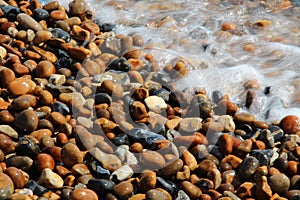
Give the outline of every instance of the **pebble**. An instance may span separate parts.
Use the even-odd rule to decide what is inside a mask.
[[[39,178],[37,182],[39,184],[43,185],[47,188],[54,188],[56,189],[61,188],[64,184],[64,182],[62,178],[57,174],[50,169],[48,168],[44,168],[46,169],[43,169]]]
[[[17,139],[18,138],[18,134],[11,126],[7,125],[0,125],[0,133],[2,133],[10,137],[11,138]]]
[[[239,173],[240,177],[244,180],[246,180],[252,176],[255,172],[259,166],[259,162],[256,158],[252,156],[249,156],[244,159],[239,168]]]
[[[29,93],[31,93],[34,89],[36,85],[32,80],[23,78],[18,78],[8,83],[7,88],[10,93],[15,96],[23,95]]]
[[[39,8],[38,8],[34,10],[33,13],[34,18],[38,21],[45,20],[49,17],[49,12],[47,10]]]
[[[42,172],[44,170],[42,169],[49,168],[51,170],[53,170],[55,167],[55,162],[53,158],[49,154],[43,153],[41,153],[37,155],[35,162],[36,169],[38,172]]]
[[[290,186],[290,181],[288,177],[284,174],[282,173],[278,173],[280,174],[276,174],[269,177],[268,181],[271,188],[274,193],[283,194],[289,190]]]
[[[64,145],[61,151],[61,157],[63,162],[66,167],[71,167],[76,164],[81,163],[83,163],[83,158],[82,154],[79,149],[75,144],[71,143],[68,143]]]
[[[90,149],[89,148],[89,153],[92,155],[102,164],[103,168],[107,169],[108,170],[114,171],[118,169],[122,166],[121,160],[116,156],[112,154],[107,154],[101,151],[100,149],[94,147]]]
[[[11,156],[13,157],[9,157],[6,161],[7,168],[8,167],[15,167],[20,169],[26,172],[30,171],[30,170],[33,165],[33,161],[30,157],[24,156]]]
[[[123,181],[113,187],[113,191],[118,197],[123,199],[129,197],[129,195],[131,195],[134,189],[132,184],[130,182],[126,181]]]
[[[129,166],[128,165],[124,165],[118,169],[111,174],[110,179],[114,180],[121,181],[125,180],[131,177],[134,173],[133,169]]]
[[[154,200],[158,199],[163,200],[170,200],[172,199],[170,195],[167,192],[167,194],[164,192],[160,190],[159,189],[158,187],[157,189],[153,189],[148,191],[146,194],[146,200]]]
[[[280,125],[279,126],[283,129],[284,133],[289,134],[296,134],[299,130],[300,132],[300,120],[297,116],[291,115],[289,115],[285,117],[280,121]]]
[[[15,167],[8,167],[5,171],[4,173],[8,175],[10,177],[14,184],[14,188],[17,189],[22,189],[25,185],[27,182],[29,178],[29,175],[23,171]]]
[[[202,193],[201,189],[195,185],[188,181],[183,181],[181,184],[182,190],[192,199],[198,199]]]
[[[156,113],[161,113],[166,110],[167,106],[167,105],[164,100],[163,98],[156,96],[150,96],[144,99],[146,105],[150,110],[155,112]]]
[[[180,159],[176,159],[170,163],[163,168],[159,170],[158,175],[165,178],[168,178],[175,174],[183,168],[183,161]]]
[[[150,190],[155,188],[156,186],[157,179],[156,177],[156,173],[150,170],[144,170],[141,175],[140,181],[140,185],[139,189],[143,192],[145,193]]]
[[[4,173],[0,172],[0,199],[9,199],[13,193],[14,191],[14,184],[10,177]]]
[[[30,16],[29,15],[24,13],[21,13],[17,15],[17,21],[26,29],[31,29],[35,31],[38,31],[43,30],[42,26],[34,19]]]
[[[13,127],[17,130],[22,131],[20,132],[30,133],[37,129],[38,124],[39,120],[37,115],[36,112],[35,112],[31,110],[25,110],[23,111],[17,115],[13,124]]]
[[[84,199],[93,200],[98,200],[98,196],[97,195],[93,190],[81,188],[80,188],[73,190],[70,194],[70,200],[80,200]]]
[[[200,118],[194,117],[192,118],[183,118],[179,123],[179,130],[186,132],[195,132],[202,128],[202,119]]]
[[[142,144],[145,148],[147,148],[151,146],[155,140],[165,140],[165,137],[159,134],[149,131],[145,129],[137,128],[132,128],[131,130],[127,132],[128,137],[134,142],[138,142]]]
[[[265,176],[261,176],[257,182],[256,183],[256,198],[261,199],[270,199],[272,196],[272,191],[267,181],[267,177]]]
[[[155,151],[152,151],[148,150],[141,153],[141,163],[148,168],[153,169],[159,169],[165,166],[165,160],[163,156],[159,153]]]
[[[4,80],[2,81],[1,81],[0,85],[3,87],[7,87],[8,84],[16,79],[16,77],[14,71],[8,68],[3,68],[1,69],[0,70],[0,76],[1,80]]]

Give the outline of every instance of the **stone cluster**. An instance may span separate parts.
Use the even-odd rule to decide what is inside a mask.
[[[152,55],[142,50],[147,48],[141,35],[134,33],[126,35],[113,33],[113,24],[102,24],[98,22],[84,0],[73,0],[66,9],[56,0],[43,5],[37,0],[24,1],[0,0],[0,190],[0,199],[30,199],[95,200],[101,199],[110,200],[119,199],[142,200],[199,199],[203,200],[256,199],[298,199],[300,195],[299,159],[300,155],[300,117],[290,115],[278,121],[269,124],[262,121],[258,121],[254,115],[241,111],[241,107],[248,107],[251,103],[250,93],[247,98],[246,105],[240,106],[231,101],[229,96],[215,90],[210,98],[203,88],[188,88],[183,91],[178,91],[172,81],[184,78],[190,68],[183,59],[179,58],[162,67]],[[225,22],[221,27],[222,31],[234,30],[234,25]],[[244,88],[251,87],[249,82]]]

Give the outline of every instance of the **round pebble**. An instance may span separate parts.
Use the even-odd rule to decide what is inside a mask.
[[[64,164],[65,165],[68,167],[71,167],[76,164],[81,163],[83,162],[83,158],[82,154],[79,149],[75,144],[71,143],[68,143],[64,145],[61,151],[61,157]]]
[[[14,191],[14,184],[10,177],[7,175],[1,172],[0,173],[0,199],[6,199],[10,198]]]
[[[32,80],[23,78],[18,78],[8,83],[7,88],[10,93],[15,96],[23,95],[29,93],[33,91],[36,85]]]
[[[296,134],[297,131],[300,131],[300,120],[297,116],[291,115],[289,115],[285,117],[280,121],[280,126],[286,134]]]
[[[288,177],[284,174],[280,173],[278,174],[276,174],[270,177],[269,178],[269,183],[271,187],[273,192],[280,194],[283,194],[288,191],[288,190],[290,186],[290,181]]]
[[[93,200],[98,200],[98,196],[97,195],[93,190],[81,188],[80,188],[73,190],[70,194],[70,200],[80,200],[84,199]]]
[[[24,110],[16,116],[14,123],[14,127],[18,130],[22,132],[29,133],[37,129],[38,123],[39,122],[38,118],[37,113],[31,110]]]

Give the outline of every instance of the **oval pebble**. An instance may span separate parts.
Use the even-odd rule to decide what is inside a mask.
[[[26,29],[31,29],[35,31],[43,30],[42,26],[33,18],[27,14],[23,13],[21,13],[17,15],[17,19],[20,24]]]

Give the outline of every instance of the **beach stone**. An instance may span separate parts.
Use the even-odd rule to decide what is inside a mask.
[[[57,189],[62,187],[64,183],[63,179],[57,174],[50,169],[48,168],[44,168],[37,182],[39,184],[43,185],[47,188],[55,188]]]
[[[139,128],[133,128],[127,132],[127,134],[129,138],[132,142],[138,142],[142,144],[145,148],[149,148],[153,143],[156,140],[165,140],[165,137],[159,134],[149,131],[145,129]]]
[[[35,162],[35,168],[36,168],[38,172],[42,172],[43,169],[48,168],[52,170],[54,169],[55,165],[55,160],[53,159],[51,155],[45,153],[41,153],[37,155]]]
[[[133,187],[132,183],[131,183],[127,181],[123,181],[113,187],[113,192],[119,197],[123,199],[128,197],[128,196],[132,194],[134,188]]]
[[[7,167],[15,167],[27,172],[30,170],[33,164],[33,160],[29,157],[25,156],[13,156],[11,157],[7,159],[6,158],[6,163]]]
[[[295,200],[299,199],[300,195],[300,191],[298,190],[290,190],[286,192],[284,196],[288,199],[290,200],[294,200],[295,198]]]
[[[144,99],[146,105],[149,109],[150,110],[156,113],[161,113],[167,109],[167,105],[164,100],[163,98],[156,96],[150,96]]]
[[[89,153],[101,163],[103,167],[104,168],[108,170],[114,171],[118,169],[122,166],[121,160],[116,156],[112,154],[107,154],[100,150],[100,149],[94,147],[90,149],[89,148]]]
[[[15,147],[16,145],[12,139],[8,136],[4,134],[0,134],[0,148],[3,152],[4,154],[13,153],[11,152],[15,151]]]
[[[33,159],[40,153],[40,149],[38,145],[31,138],[27,137],[21,137],[16,147],[16,154],[19,156],[27,156]]]
[[[84,14],[86,10],[87,4],[84,0],[73,0],[73,1],[69,3],[69,8],[70,14],[75,16],[78,15]]]
[[[198,199],[199,197],[202,193],[201,189],[195,185],[188,181],[183,181],[181,184],[182,190],[192,199]]]
[[[146,108],[144,104],[139,101],[134,101],[132,105],[132,115],[135,120],[141,120],[147,117],[148,117],[148,113]]]
[[[47,10],[39,8],[35,9],[34,9],[33,13],[33,17],[38,21],[44,20],[48,18],[49,16],[49,12]]]
[[[187,166],[188,166],[191,171],[194,171],[196,168],[198,164],[197,165],[197,161],[193,154],[191,154],[188,150],[184,150],[182,153],[182,159]]]
[[[17,21],[26,29],[31,29],[35,31],[38,31],[43,30],[42,26],[34,19],[30,16],[29,15],[24,13],[21,13],[17,15]]]
[[[56,72],[55,66],[50,62],[46,60],[42,60],[44,61],[40,61],[36,67],[35,72],[36,76],[39,78],[48,78],[53,74]]]
[[[10,177],[4,173],[0,172],[0,199],[6,199],[10,198],[14,191],[14,184]]]
[[[231,154],[233,150],[233,147],[234,143],[233,138],[230,134],[225,133],[223,134],[219,137],[218,144],[219,147],[221,152],[226,155]]]
[[[2,68],[0,71],[0,79],[2,80],[0,84],[1,87],[5,87],[6,88],[10,82],[14,81],[16,78],[14,71],[8,68]]]
[[[229,115],[220,115],[222,116],[218,116],[216,119],[222,126],[223,124],[224,130],[224,131],[233,132],[234,132],[234,131],[236,127],[232,117]]]
[[[36,129],[38,125],[38,118],[37,113],[31,110],[24,110],[16,116],[14,123],[14,127],[18,130],[22,132],[29,133],[35,130],[37,130]]]
[[[256,183],[256,198],[259,199],[270,199],[272,196],[272,191],[267,181],[267,177],[265,176],[261,176],[257,182]]]
[[[154,189],[150,190],[146,193],[146,200],[158,200],[156,199],[165,200],[170,200],[172,199],[171,196],[160,190],[159,191],[159,187],[158,189]]]
[[[241,199],[253,197],[254,193],[255,195],[255,190],[256,184],[254,183],[249,182],[245,182],[237,189],[236,193],[238,197],[243,198]]]
[[[88,182],[87,187],[90,189],[94,191],[98,194],[104,194],[109,192],[112,191],[112,190],[115,185],[115,183],[113,181],[105,179],[101,179],[91,178]]]
[[[35,107],[37,103],[36,97],[32,95],[28,94],[27,94],[20,96],[14,99],[13,104],[12,102],[12,107],[11,107],[14,111],[19,112],[23,111],[24,110],[29,108],[30,107]]]
[[[67,167],[71,167],[76,164],[81,163],[83,163],[83,157],[79,149],[75,144],[71,143],[67,143],[62,147],[61,154],[62,161]]]
[[[234,154],[240,156],[240,157],[244,157],[246,155],[251,152],[252,148],[252,143],[253,143],[251,139],[247,139],[243,141],[242,141],[234,151]]]
[[[269,180],[269,185],[270,185],[272,190],[274,193],[283,194],[289,190],[290,185],[290,181],[288,177],[285,174],[281,173],[280,174],[276,174],[272,176],[270,176],[268,180]]]
[[[258,159],[260,166],[269,166],[270,164],[270,160],[273,154],[273,151],[270,149],[266,149],[268,150],[253,150],[250,152],[250,156],[252,156]]]
[[[66,119],[61,113],[57,112],[52,112],[49,117],[48,119],[53,125],[58,127],[64,123],[68,121]]]
[[[260,134],[258,139],[264,142],[267,148],[273,148],[275,145],[275,141],[273,136],[270,130],[266,129],[262,130]]]
[[[15,96],[23,95],[29,93],[33,91],[36,85],[32,80],[24,78],[18,78],[8,83],[7,88],[10,93]]]
[[[300,131],[300,121],[299,117],[293,115],[289,115],[285,117],[280,121],[279,127],[283,129],[284,133],[289,134],[296,134],[297,131]]]
[[[186,132],[193,132],[197,131],[202,128],[202,119],[200,118],[195,117],[191,118],[183,118],[179,123],[179,130]]]
[[[158,175],[164,178],[168,178],[175,174],[183,168],[183,161],[180,159],[176,159],[170,163],[163,168],[159,170]]]
[[[199,187],[203,193],[207,192],[209,190],[214,188],[214,184],[211,180],[204,178],[200,178],[196,181],[195,185]]]
[[[176,136],[173,141],[177,146],[184,146],[186,147],[195,146],[199,144],[202,144],[203,142],[203,140],[200,134],[193,134],[195,135],[190,135]]]
[[[122,181],[131,177],[134,173],[133,169],[128,165],[124,165],[118,169],[111,174],[110,179],[120,181]]]
[[[166,180],[161,177],[157,176],[156,183],[156,188],[162,188],[170,193],[170,194],[175,195],[177,194],[178,190],[178,185],[173,182],[170,180]]]
[[[175,200],[190,200],[190,198],[183,190],[179,190],[177,196]]]
[[[259,162],[256,157],[250,156],[249,156],[244,159],[239,168],[239,176],[244,180],[246,180],[252,176],[258,168],[259,166]]]
[[[22,189],[27,182],[30,176],[23,171],[15,167],[9,167],[3,172],[6,174],[10,177],[14,184],[14,188],[17,189]]]
[[[164,167],[165,165],[165,160],[163,156],[159,153],[155,151],[148,150],[141,153],[141,162],[143,165],[148,167],[152,169],[153,167],[154,169],[159,168],[157,169]]]
[[[214,189],[216,189],[221,185],[222,179],[220,171],[217,169],[214,169],[210,170],[207,174],[207,178],[211,180],[214,184]]]
[[[144,194],[136,194],[128,198],[128,200],[145,200],[146,199],[146,195]]]
[[[70,200],[80,200],[85,199],[94,200],[98,200],[98,196],[97,195],[93,190],[82,188],[77,188],[73,190],[70,194]]]
[[[293,175],[295,176],[291,177],[290,182],[290,189],[299,190],[300,188],[300,183],[299,185],[300,181],[300,175]]]
[[[35,37],[33,41],[36,44],[42,43],[47,41],[52,38],[52,33],[50,31],[40,30],[42,31],[37,31],[35,35]]]
[[[156,186],[157,179],[156,178],[156,173],[150,170],[144,170],[141,175],[140,181],[140,185],[139,189],[144,193],[145,193],[150,190],[155,188]]]
[[[240,112],[242,113],[238,113],[234,115],[234,120],[238,123],[243,124],[247,124],[251,123],[255,121],[255,116],[251,114],[244,112]]]

